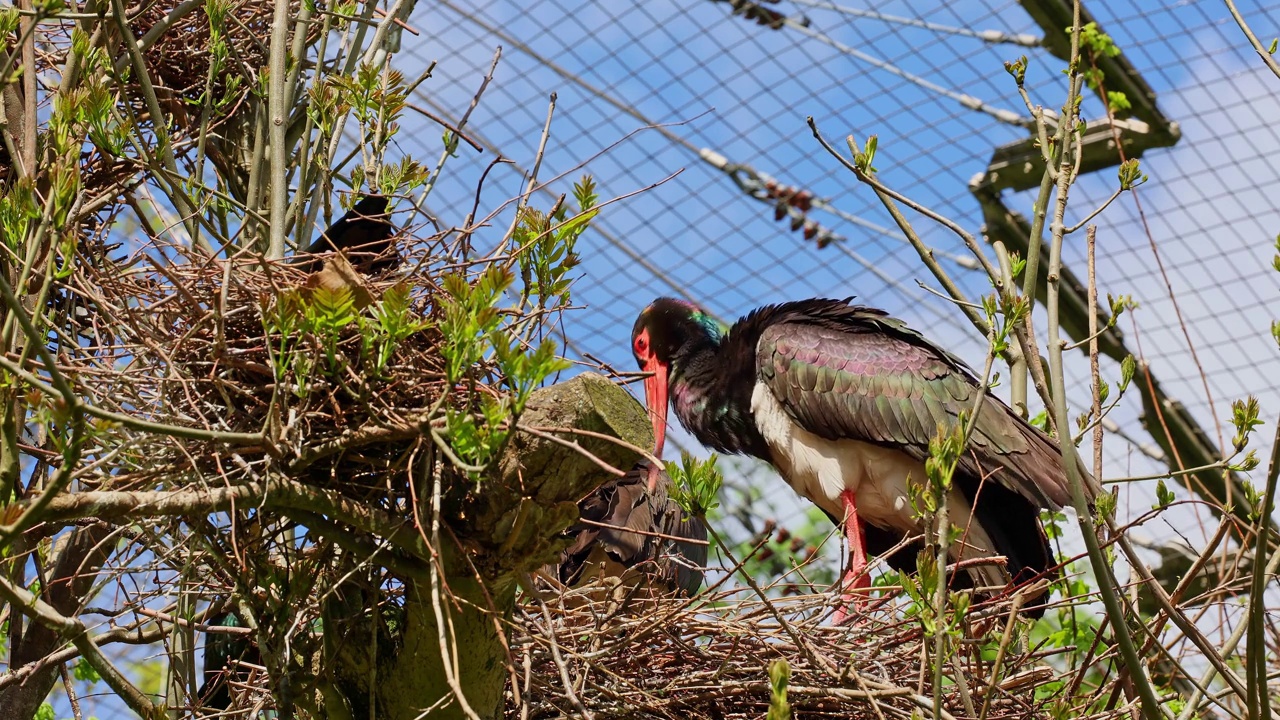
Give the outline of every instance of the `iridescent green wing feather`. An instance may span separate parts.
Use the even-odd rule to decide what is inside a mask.
[[[838,301],[807,301],[774,307],[755,347],[759,381],[770,389],[794,421],[804,429],[826,439],[849,438],[896,448],[922,461],[927,455],[929,442],[941,427],[954,428],[961,413],[972,414],[979,391],[978,382],[962,363],[901,323],[875,310],[848,305]],[[1057,507],[1068,503],[1068,488],[1056,442],[1020,418],[993,395],[981,400],[978,421],[958,469],[976,478],[991,476],[1040,507]]]

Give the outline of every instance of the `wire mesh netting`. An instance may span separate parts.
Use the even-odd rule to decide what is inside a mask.
[[[995,147],[1029,137],[1029,113],[1002,63],[1028,54],[1027,89],[1035,102],[1054,110],[1065,96],[1064,63],[1040,46],[1047,33],[1018,2],[892,3],[853,7],[811,0],[752,6],[713,2],[611,4],[555,2],[444,2],[419,7],[411,21],[422,33],[401,57],[440,62],[415,100],[454,120],[467,110],[498,46],[503,52],[494,81],[473,111],[467,131],[487,152],[462,149],[450,170],[459,181],[435,190],[431,208],[471,207],[474,182],[498,153],[515,162],[492,171],[483,192],[493,198],[518,194],[535,155],[551,92],[558,94],[551,135],[539,175],[548,206],[584,171],[596,177],[605,198],[639,192],[608,208],[581,250],[585,261],[574,299],[589,308],[565,318],[571,354],[594,356],[628,369],[627,333],[637,311],[657,295],[684,295],[728,321],[763,303],[813,296],[850,296],[892,312],[977,365],[986,345],[954,306],[919,285],[936,285],[874,194],[820,148],[805,123],[808,116],[837,147],[845,135],[880,138],[876,164],[885,183],[976,232],[984,219],[969,182],[984,171]],[[1152,182],[1115,202],[1098,217],[1097,275],[1100,293],[1131,294],[1140,307],[1120,321],[1127,351],[1145,359],[1169,395],[1185,404],[1215,443],[1230,435],[1225,408],[1232,399],[1255,393],[1267,408],[1278,405],[1277,362],[1264,309],[1277,284],[1268,262],[1279,213],[1272,201],[1280,173],[1267,159],[1276,149],[1274,78],[1260,65],[1222,4],[1117,2],[1088,8],[1155,93],[1159,110],[1182,130],[1175,146],[1148,150],[1141,161]],[[1138,423],[1142,403],[1131,392],[1112,416],[1123,435],[1110,434],[1105,446],[1107,476],[1160,471],[1150,438]],[[971,298],[990,290],[957,235],[915,214],[916,228]],[[1117,186],[1114,166],[1083,176],[1073,192],[1067,223],[1076,223],[1106,200]],[[778,206],[771,181],[818,198],[803,216]],[[1082,231],[1068,237],[1064,263],[1085,278],[1085,243]],[[766,496],[792,517],[800,510],[783,484],[766,483]],[[1262,28],[1280,20],[1276,4],[1248,5],[1241,10]],[[436,148],[439,138],[415,133],[399,138],[406,153]],[[1035,191],[1004,192],[1008,208],[1030,215]],[[1071,352],[1067,374],[1083,389],[1088,367],[1083,353]],[[1089,121],[1106,117],[1102,101],[1090,93],[1081,114]],[[1146,508],[1149,489],[1130,485],[1134,505]],[[1104,377],[1117,378],[1116,366],[1104,362]],[[1089,398],[1071,397],[1077,411]]]
[[[809,118],[838,149],[850,133],[861,145],[878,136],[875,164],[884,182],[977,235],[991,217],[976,189],[988,180],[994,151],[1031,138],[1031,116],[1003,64],[1025,54],[1030,60],[1026,89],[1035,102],[1054,110],[1066,96],[1064,61],[1048,49],[1066,33],[1032,14],[1052,0],[861,3],[818,0],[598,3],[563,0],[419,3],[392,64],[410,77],[437,63],[409,100],[422,114],[409,113],[395,141],[402,153],[426,161],[450,144],[430,114],[458,125],[483,151],[460,143],[426,205],[443,226],[459,226],[473,209],[501,208],[475,242],[496,241],[511,224],[515,203],[538,165],[534,207],[550,208],[587,172],[610,201],[576,248],[583,260],[562,332],[569,357],[631,370],[628,335],[638,311],[660,294],[690,298],[727,322],[762,304],[815,296],[850,297],[887,310],[980,368],[988,345],[947,298],[879,200],[812,137]],[[1270,264],[1280,213],[1274,199],[1280,192],[1277,80],[1261,65],[1221,3],[1188,1],[1157,8],[1136,0],[1088,6],[1132,66],[1130,74],[1151,86],[1170,141],[1140,153],[1147,184],[1114,200],[1098,217],[1097,281],[1101,294],[1131,295],[1138,305],[1119,320],[1125,352],[1136,354],[1219,448],[1230,451],[1229,402],[1252,393],[1273,416],[1280,403],[1280,362],[1269,329],[1278,279]],[[1169,469],[1152,435],[1159,425],[1131,389],[1112,414],[1104,451],[1106,478],[1150,474]],[[752,503],[741,527],[723,529],[739,541],[773,516],[785,527],[805,523],[812,509],[761,463],[733,463],[728,481]],[[991,291],[989,282],[957,234],[917,213],[908,213],[922,237],[971,300]],[[1120,151],[1074,186],[1066,223],[1081,223],[1113,196]],[[1210,513],[1195,507],[1167,512],[1143,532],[1199,543]],[[1089,407],[1087,357],[1073,348],[1066,359],[1073,415]],[[1265,38],[1280,22],[1280,3],[1243,3],[1240,8]],[[1131,516],[1149,509],[1156,489],[1145,482],[1123,484],[1120,508]],[[996,192],[999,203],[1030,217],[1036,192],[1020,186]],[[1067,237],[1065,265],[1086,278],[1083,230]],[[121,576],[150,573],[152,557],[123,556],[115,562]],[[142,606],[161,598],[174,575],[129,598],[121,605]],[[1236,618],[1223,602],[1199,626],[1228,628]],[[1095,122],[1108,114],[1097,93],[1087,95],[1082,115]],[[821,543],[827,576],[834,576],[839,535]],[[696,609],[688,615],[690,644],[708,634]],[[1121,370],[1110,356],[1101,371],[1114,387]],[[675,445],[700,453],[696,442],[674,429]],[[554,102],[545,154],[538,148]],[[712,567],[711,582],[725,579],[724,567]],[[740,660],[736,642],[718,648]],[[649,655],[622,656],[648,666]],[[742,589],[726,581],[725,598]]]

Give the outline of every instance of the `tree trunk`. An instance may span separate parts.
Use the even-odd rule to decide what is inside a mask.
[[[466,705],[484,720],[500,717],[507,674],[506,629],[515,603],[516,578],[556,559],[567,541],[560,534],[577,519],[577,501],[614,476],[583,452],[624,471],[639,459],[639,454],[607,439],[542,431],[517,433],[497,469],[443,518],[451,532],[442,529],[438,551],[445,576],[440,594],[433,597],[431,577],[406,578],[403,611],[372,611],[363,592],[336,593],[326,606],[326,655],[321,673],[333,679],[320,702],[329,718],[412,720],[433,707],[430,717],[445,720],[469,717],[455,695],[455,687],[465,697]],[[535,393],[519,423],[527,428],[575,428],[617,438],[639,447],[652,447],[652,429],[644,409],[626,391],[599,375],[585,374]],[[545,438],[548,433],[580,446],[582,450]]]

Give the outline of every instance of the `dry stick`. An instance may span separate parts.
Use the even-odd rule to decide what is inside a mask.
[[[1098,335],[1097,320],[1097,292],[1095,268],[1096,225],[1089,225],[1086,232],[1088,286],[1087,291],[1089,334],[1089,352],[1092,399],[1092,408],[1095,418],[1099,420],[1093,429],[1093,474],[1095,478],[1102,478],[1102,451],[1104,431],[1100,420],[1102,415],[1099,360],[1097,340]]]
[[[654,463],[660,468],[665,466],[662,460],[654,455],[651,451],[642,448],[617,437],[603,433],[578,428],[543,426],[529,426],[517,424],[517,429],[532,433],[546,433],[559,432],[584,436],[611,442],[637,453],[649,462]]]
[[[747,564],[768,542],[769,538],[765,536],[742,559],[735,562],[734,566],[724,573],[721,578],[698,594],[689,598],[665,615],[648,624],[647,629],[627,638],[632,644],[644,641],[659,628],[666,626],[668,622],[689,608],[707,598],[721,586],[725,584]]]
[[[952,652],[951,659],[955,675],[955,682],[963,705],[969,717],[974,717],[977,713],[972,700],[968,685],[967,675],[966,674],[958,652]]]
[[[1110,530],[1129,563],[1149,590],[1152,598],[1169,618],[1205,656],[1206,660],[1221,673],[1225,681],[1232,686],[1242,698],[1247,696],[1246,685],[1226,663],[1223,655],[1185,615],[1182,611],[1174,606],[1168,595],[1134,548],[1122,530],[1116,527],[1110,518],[1106,518]],[[1131,641],[1126,632],[1121,637]]]
[[[764,606],[788,635],[796,646],[806,657],[814,668],[821,669],[833,676],[838,676],[837,668],[826,658],[817,653],[815,649],[800,635],[790,625],[776,608],[752,576],[744,571],[741,576],[761,600]],[[731,551],[717,532],[709,525],[707,529],[722,553],[732,560],[733,556]]]
[[[538,596],[537,601],[546,624],[548,636],[549,647],[553,660],[557,667],[565,690],[566,696],[583,717],[592,720],[593,716],[585,706],[574,690],[568,669],[559,651],[559,644],[553,635],[553,624],[545,602]]]
[[[625,476],[626,472],[619,469],[606,462],[584,448],[576,442],[566,440],[530,427],[517,424],[517,429],[543,439],[573,450],[592,462],[605,471],[619,478]]]
[[[453,124],[434,113],[411,102],[406,102],[405,107],[418,113],[441,126],[466,142],[477,152],[483,152],[483,147],[481,146],[467,134],[463,132]]]
[[[838,676],[837,670],[828,659],[817,653],[815,649],[801,638],[785,619],[750,574],[744,572],[740,574],[761,600],[764,607],[780,625],[796,646],[806,657],[814,668],[821,670],[832,676]],[[935,712],[941,720],[956,720],[952,715],[932,700],[919,693],[906,689],[905,696],[922,709]],[[713,528],[708,527],[708,531],[726,557],[733,558],[731,551]],[[880,689],[905,690],[897,686],[876,682]],[[858,691],[839,690],[844,693],[854,693]]]
[[[520,197],[510,226],[504,238],[512,236],[519,221],[522,209],[527,205],[528,201],[537,185],[537,179],[543,160],[546,146],[549,139],[550,131],[558,96],[554,91],[549,98],[547,114],[543,129],[536,152],[533,166],[529,174],[528,182],[525,191]]]
[[[577,522],[582,524],[605,529],[615,530],[638,535],[674,541],[685,544],[706,546],[710,545],[709,541],[686,538],[665,534],[659,532],[642,530],[601,522],[595,521],[580,517]]]
[[[267,438],[261,433],[246,433],[210,430],[148,421],[133,416],[112,412],[90,404],[74,395],[74,401],[68,404],[74,410],[104,420],[122,425],[138,431],[178,438],[211,441],[242,445],[256,445],[263,444]],[[5,357],[0,356],[0,366],[42,391],[54,395],[61,394],[58,389],[44,382],[37,376]],[[57,372],[54,365],[51,375]],[[45,365],[46,369],[50,369],[50,365]]]
[[[64,689],[73,713],[74,720],[82,720],[82,714],[79,700],[73,686],[72,677],[65,663],[60,663],[58,668],[63,684]]]
[[[984,695],[982,708],[978,716],[978,720],[986,720],[995,691],[999,688],[999,674],[1004,658],[1013,636],[1013,630],[1017,623],[1018,614],[1025,599],[1024,593],[1016,593],[1009,609],[1009,616],[1004,629]]]
[[[473,97],[471,103],[457,123],[457,128],[461,131],[465,128],[472,113],[478,105],[482,96],[493,78],[502,54],[502,46],[497,46],[490,67]],[[446,160],[451,156],[450,148],[445,146],[435,168],[414,203],[415,208],[421,211],[427,199],[441,175]]]
[[[1182,596],[1199,575],[1200,571],[1210,559],[1229,530],[1231,526],[1225,519],[1220,524],[1217,532],[1197,558],[1170,595],[1170,603],[1174,605],[1181,602]],[[1141,651],[1144,656],[1157,645],[1164,626],[1169,620],[1169,615],[1162,611],[1159,615],[1159,621],[1152,629]],[[1095,636],[1094,645],[1073,682],[1068,694],[1072,695],[1084,679],[1084,675],[1101,634],[1102,625]],[[1214,696],[1205,694],[1204,685],[1198,684],[1187,675],[1186,680],[1195,690],[1197,700],[1202,695],[1227,710]],[[1222,655],[1227,656],[1231,651],[1223,651]],[[1178,667],[1186,674],[1184,669],[1179,665]],[[1190,705],[1195,706],[1194,700]]]
[[[521,716],[521,720],[528,720],[529,710],[529,701],[531,694],[532,666],[532,654],[531,643],[525,645],[523,657],[524,682],[520,700]]]

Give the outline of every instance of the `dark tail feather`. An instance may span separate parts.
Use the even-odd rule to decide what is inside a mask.
[[[981,525],[994,544],[997,553],[1007,558],[1006,568],[1015,586],[1045,578],[1051,581],[1060,576],[1052,549],[1040,524],[1038,510],[1024,497],[995,482],[987,482],[982,488],[973,520]],[[900,531],[886,530],[864,523],[863,532],[868,553],[876,557],[882,557],[890,567],[901,572],[916,572],[918,555],[924,545],[919,541],[910,543],[885,556],[904,537]],[[1043,616],[1048,595],[1047,591],[1024,602],[1022,613],[1033,619]],[[953,589],[967,589],[983,583],[980,576],[965,572],[949,578]],[[957,479],[968,500],[973,503],[977,483]]]
[[[1053,582],[1059,575],[1058,564],[1039,519],[1039,510],[1023,496],[1006,488],[998,482],[986,482],[977,494],[977,506],[974,513],[974,521],[980,523],[994,544],[996,552],[1007,557],[1007,570],[1015,586],[1045,578]],[[1043,594],[1026,600],[1023,611],[1028,617],[1037,618],[1043,616],[1049,593],[1047,589]],[[969,501],[973,502],[977,485],[973,482],[960,482],[961,487]]]

